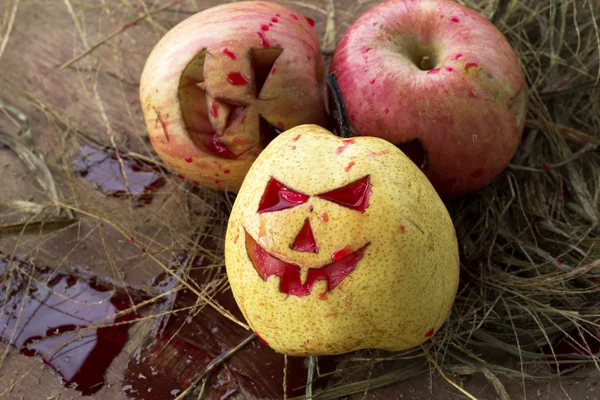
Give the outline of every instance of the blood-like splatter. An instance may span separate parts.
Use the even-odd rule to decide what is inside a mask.
[[[223,51],[223,53],[233,60],[236,60],[236,57],[234,53],[226,48]]]
[[[119,197],[130,197],[134,199],[134,206],[139,207],[152,203],[154,192],[166,184],[162,169],[154,165],[123,155],[118,156],[113,148],[97,149],[87,144],[81,147],[80,153],[74,161],[74,169],[75,173],[93,183],[98,190],[110,196]]]
[[[105,372],[127,343],[129,325],[136,317],[135,312],[126,310],[144,300],[146,296],[132,288],[122,288],[111,282],[104,282],[71,274],[61,274],[52,269],[30,264],[23,260],[0,253],[0,302],[3,306],[0,311],[0,339],[27,356],[38,357],[59,375],[64,385],[75,388],[87,397],[104,387]]]
[[[240,72],[229,72],[227,75],[227,81],[231,84],[235,86],[240,86],[245,85],[249,82],[248,81]]]
[[[269,42],[266,38],[264,33],[262,32],[256,32],[258,35],[260,39],[261,45],[265,48],[271,47]]]
[[[347,140],[343,140],[343,145],[337,148],[336,150],[336,154],[340,154],[350,145],[355,143],[355,140],[353,139],[345,139]]]

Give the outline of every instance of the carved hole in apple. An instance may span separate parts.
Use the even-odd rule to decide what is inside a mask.
[[[428,161],[427,152],[420,139],[414,139],[407,142],[402,143],[398,145],[399,149],[417,165],[421,170],[425,170],[428,166]]]
[[[277,136],[282,132],[282,131],[270,123],[264,118],[261,116],[259,116],[260,140],[261,147],[264,148]]]
[[[218,101],[222,104],[227,107],[227,116],[223,132],[225,132],[233,126],[241,123],[247,109],[249,105],[226,99],[219,98]]]
[[[207,95],[205,88],[204,68],[207,54],[207,49],[203,49],[191,60],[184,70],[180,78],[178,94],[182,116],[190,138],[196,147],[203,148],[210,153],[220,158],[235,159],[236,157],[224,144],[220,142],[219,137],[209,118]],[[226,103],[219,99],[218,101]]]
[[[254,81],[255,91],[257,98],[260,98],[260,93],[276,61],[283,51],[283,48],[266,48],[264,49],[254,49],[250,52],[252,67],[254,74]]]
[[[207,53],[207,49],[203,49],[191,60],[184,70],[180,78],[178,94],[179,98],[182,115],[185,124],[190,131],[200,132],[211,131],[212,127],[208,118],[207,107],[207,103],[203,85],[204,81],[204,65]]]
[[[204,76],[204,66],[207,53],[207,49],[205,48],[200,51],[190,62],[185,68],[181,77],[179,87],[184,87],[191,84],[194,84],[205,81]]]

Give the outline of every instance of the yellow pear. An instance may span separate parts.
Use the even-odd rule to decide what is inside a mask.
[[[459,282],[459,258],[456,234],[447,209],[426,177],[397,147],[382,139],[371,137],[341,138],[316,125],[302,125],[281,133],[258,157],[250,169],[241,187],[231,213],[226,236],[225,256],[227,273],[235,299],[249,324],[261,339],[278,352],[295,356],[339,354],[365,348],[400,350],[412,348],[424,342],[440,328],[452,307]]]

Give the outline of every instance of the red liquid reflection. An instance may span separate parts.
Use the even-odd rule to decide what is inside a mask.
[[[194,293],[182,289],[170,296],[159,311],[166,314],[157,321],[151,336],[147,338],[138,357],[131,359],[126,372],[123,390],[127,395],[138,400],[161,400],[175,397],[171,393],[179,393],[188,387],[196,375],[204,371],[210,362],[224,352],[234,347],[251,333],[225,317],[209,305],[190,313],[184,308],[194,306],[198,298]],[[214,370],[207,381],[203,398],[218,399],[230,397],[240,398],[281,399],[284,395],[282,390],[284,358],[256,339]],[[303,357],[288,357],[287,382],[287,397],[303,395],[306,373]],[[201,287],[214,278],[215,268],[210,266],[216,262],[199,256],[190,263],[190,280]],[[245,321],[229,290],[219,293],[213,299],[240,320]],[[156,288],[158,294],[177,288],[178,281],[171,276],[163,273],[149,283]],[[325,365],[327,357],[320,362],[322,372],[332,367]],[[181,256],[173,265],[183,264],[187,256]],[[176,314],[166,312],[169,310],[180,310]]]
[[[165,178],[160,174],[160,170],[155,166],[143,163],[137,160],[125,157],[121,157],[123,164],[123,170],[117,156],[111,151],[102,151],[88,145],[83,145],[78,156],[74,161],[74,169],[76,173],[92,183],[102,192],[115,197],[121,197],[132,196],[135,206],[143,206],[151,203],[153,199],[153,192],[167,184]],[[123,178],[125,174],[127,181]]]
[[[129,290],[127,296],[124,289],[112,289],[94,280],[87,280],[71,275],[58,274],[46,268],[40,269],[20,260],[14,260],[9,263],[10,257],[0,253],[0,301],[3,306],[0,316],[0,339],[18,349],[27,356],[38,356],[61,377],[62,382],[86,395],[95,394],[104,384],[104,376],[107,369],[123,348],[128,338],[129,324],[122,324],[133,320],[137,316],[133,311],[116,317],[117,312],[127,309],[132,305],[130,299],[141,300],[140,296]]]

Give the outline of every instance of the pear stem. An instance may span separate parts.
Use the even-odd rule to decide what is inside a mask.
[[[333,113],[337,122],[339,131],[339,135],[343,138],[349,138],[350,131],[349,127],[349,123],[341,91],[338,84],[335,75],[334,71],[327,76],[326,80],[332,94],[334,101],[336,105],[336,112]]]

